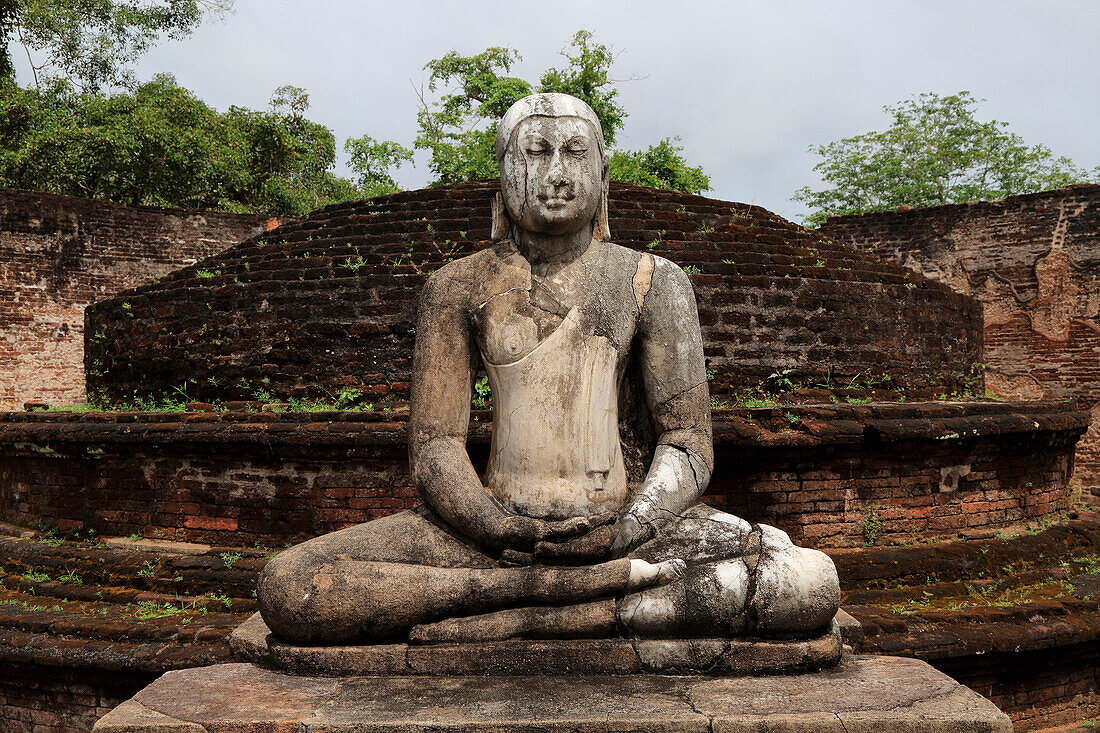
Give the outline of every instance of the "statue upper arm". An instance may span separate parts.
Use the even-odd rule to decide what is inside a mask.
[[[424,287],[419,301],[410,410],[410,436],[413,441],[420,442],[443,436],[459,439],[464,445],[468,429],[472,384],[476,366],[477,350],[473,346],[468,312],[461,297],[469,291],[458,281],[454,266],[433,273]]]
[[[687,274],[675,264],[663,258],[656,257],[650,286],[644,298],[638,319],[640,368],[648,406],[657,426],[660,444],[674,445],[694,453],[710,466],[713,462],[712,434],[705,362],[697,308],[693,289]]]

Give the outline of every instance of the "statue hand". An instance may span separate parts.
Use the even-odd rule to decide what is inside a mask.
[[[603,525],[581,536],[561,542],[552,542],[542,541],[536,544],[534,554],[537,559],[551,563],[572,564],[592,564],[612,559],[612,528],[607,525]]]
[[[614,513],[605,513],[588,517],[573,517],[565,520],[551,521],[516,514],[510,515],[504,519],[499,530],[501,542],[505,547],[513,549],[529,549],[544,541],[555,542],[587,535],[595,528],[605,525],[614,520]]]
[[[618,558],[626,556],[632,549],[651,538],[651,531],[631,514],[626,514],[618,519],[611,529],[612,540],[611,545],[611,558]]]

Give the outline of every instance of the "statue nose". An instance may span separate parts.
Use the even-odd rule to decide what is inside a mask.
[[[568,183],[568,177],[563,164],[562,159],[559,153],[555,152],[552,158],[550,167],[547,173],[547,182],[551,185],[556,186],[560,186]]]

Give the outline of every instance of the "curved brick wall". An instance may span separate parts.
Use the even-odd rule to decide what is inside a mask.
[[[261,544],[277,547],[417,505],[418,499],[408,475],[404,411],[396,412],[270,413],[0,413],[0,521],[68,530],[94,529],[102,535],[130,535],[238,546]],[[716,468],[706,501],[754,521],[769,521],[788,531],[799,544],[826,547],[864,544],[866,523],[873,518],[879,539],[942,536],[1052,515],[1069,508],[1068,480],[1075,442],[1088,425],[1088,416],[1061,402],[1028,403],[932,402],[899,404],[808,406],[715,412]],[[481,412],[471,426],[470,452],[476,466],[486,461],[491,424]]]
[[[151,284],[95,304],[86,312],[86,366],[89,390],[121,402],[137,396],[185,394],[192,399],[238,399],[297,396],[324,397],[345,386],[365,387],[370,395],[404,397],[408,386],[416,296],[427,275],[448,260],[488,246],[489,203],[498,183],[486,181],[403,193],[321,209],[300,223],[285,225]],[[715,394],[755,385],[776,370],[791,368],[794,383],[844,386],[853,379],[888,376],[912,394],[958,390],[982,355],[981,312],[976,301],[871,255],[829,241],[757,207],[614,183],[610,207],[613,241],[638,249],[648,249],[691,269]]]

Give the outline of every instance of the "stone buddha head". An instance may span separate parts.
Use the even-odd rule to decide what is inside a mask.
[[[501,179],[501,191],[494,202],[492,238],[498,241],[508,237],[511,226],[546,235],[567,235],[589,227],[595,239],[605,241],[610,238],[607,220],[609,165],[600,123],[594,111],[583,100],[561,93],[533,94],[519,100],[510,107],[499,123],[496,141],[496,153]]]

